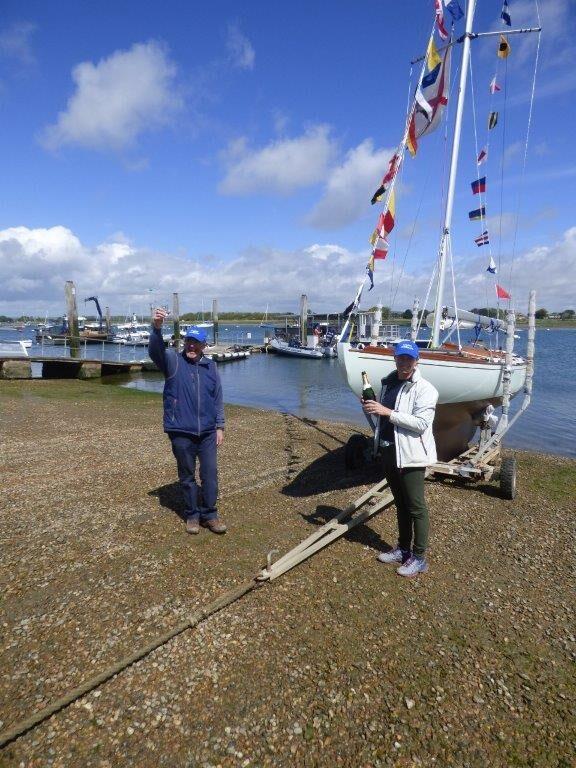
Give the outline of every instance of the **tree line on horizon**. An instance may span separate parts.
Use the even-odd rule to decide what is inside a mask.
[[[535,313],[535,318],[539,320],[551,319],[572,320],[576,319],[576,311],[572,309],[566,309],[560,312],[551,312],[544,308],[539,308]],[[255,312],[219,312],[219,321],[241,320],[262,321],[262,316]],[[392,310],[388,307],[382,307],[382,316],[383,320],[399,319],[410,320],[412,316],[412,309],[407,309],[402,312]],[[7,323],[44,322],[45,317],[22,315],[18,317],[12,317],[0,314],[0,323]],[[211,319],[211,312],[204,313],[206,318],[199,312],[190,312],[182,314],[179,318],[181,322],[200,322],[204,319]],[[267,312],[268,321],[284,320],[285,317],[300,316],[295,312]],[[495,318],[498,311],[494,308],[482,307],[470,309],[473,313]],[[342,316],[343,312],[327,312],[317,313],[309,310],[307,314],[316,317],[333,317]],[[126,321],[124,316],[114,316],[110,318],[113,323]],[[96,316],[91,315],[85,317],[90,322],[99,320]],[[378,307],[374,306],[362,312],[374,312]],[[429,310],[424,310],[424,318],[429,314]]]

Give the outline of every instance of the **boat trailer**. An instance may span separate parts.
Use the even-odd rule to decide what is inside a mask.
[[[529,296],[527,349],[526,356],[526,377],[524,387],[524,396],[521,406],[512,418],[509,414],[511,397],[510,393],[515,324],[515,315],[511,311],[507,313],[506,346],[502,378],[502,412],[498,419],[494,414],[494,407],[489,404],[482,415],[480,426],[480,437],[478,443],[473,444],[464,452],[448,462],[438,462],[429,468],[431,475],[446,476],[470,482],[498,480],[502,497],[508,500],[514,499],[516,494],[516,461],[514,457],[501,457],[502,440],[510,428],[529,406],[531,399],[534,368],[535,313],[535,291],[531,291]],[[348,469],[356,469],[366,462],[374,461],[378,455],[376,441],[358,433],[351,436],[346,446],[345,461]],[[367,415],[372,431],[376,432],[374,420]]]
[[[503,438],[510,428],[530,404],[534,366],[535,310],[535,292],[531,290],[529,300],[529,321],[526,358],[527,367],[523,401],[517,413],[510,419],[509,414],[512,362],[514,341],[515,317],[513,312],[507,313],[506,346],[502,381],[503,391],[502,412],[498,420],[494,415],[494,407],[489,404],[482,416],[479,442],[469,447],[465,452],[448,462],[438,462],[426,469],[426,477],[430,479],[436,476],[449,476],[462,481],[471,482],[499,480],[501,496],[508,500],[514,499],[516,494],[516,461],[514,457],[501,457],[501,446]],[[359,524],[364,523],[386,508],[392,505],[394,500],[387,481],[383,479],[290,551],[274,561],[273,557],[279,550],[272,550],[268,553],[266,566],[256,578],[260,581],[273,580],[304,561],[345,534]],[[350,438],[345,449],[345,462],[348,470],[355,470],[375,461],[378,457],[377,440],[355,432]],[[367,417],[376,438],[375,423],[371,416]]]

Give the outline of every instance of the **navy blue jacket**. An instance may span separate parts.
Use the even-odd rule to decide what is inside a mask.
[[[204,356],[197,362],[190,361],[184,354],[165,348],[161,330],[152,327],[148,349],[150,357],[165,375],[165,382],[163,395],[164,409],[164,432],[183,432],[195,435],[213,431],[217,428],[224,428],[224,415],[222,386],[215,362]]]

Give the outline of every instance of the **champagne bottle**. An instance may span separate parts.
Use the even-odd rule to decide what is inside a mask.
[[[361,375],[362,375],[362,400],[376,400],[376,396],[374,391],[368,379],[367,374],[364,370]]]

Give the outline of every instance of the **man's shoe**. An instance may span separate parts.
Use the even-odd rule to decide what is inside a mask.
[[[199,521],[198,518],[192,517],[186,520],[186,531],[190,534],[196,535],[200,533]]]
[[[222,520],[218,518],[213,519],[205,520],[201,522],[201,526],[208,528],[212,532],[218,534],[223,534],[226,532],[227,528],[226,524]]]
[[[428,569],[428,565],[425,559],[414,556],[411,556],[407,561],[396,570],[398,575],[406,577],[414,577],[421,573],[425,573]]]
[[[397,547],[387,552],[380,553],[377,558],[378,561],[384,563],[403,563],[407,561],[410,557],[410,551],[404,551]]]

